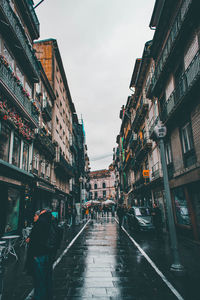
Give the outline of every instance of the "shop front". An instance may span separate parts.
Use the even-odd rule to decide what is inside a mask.
[[[20,233],[22,228],[26,225],[29,216],[27,212],[27,208],[30,200],[29,195],[31,188],[30,181],[31,175],[26,177],[21,178],[20,174],[15,177],[20,179],[18,180],[14,179],[10,177],[3,175],[0,176],[0,195],[1,193],[0,202],[1,207],[0,212],[0,236],[7,234]],[[1,169],[4,171],[4,168]]]
[[[38,210],[40,209],[47,208],[52,208],[53,198],[54,200],[55,191],[54,186],[49,183],[45,181],[37,180],[35,183],[33,194],[32,209],[33,213]]]
[[[190,238],[194,239],[199,242],[200,238],[200,182],[195,182],[190,184],[189,184],[172,189],[172,199],[174,210],[175,222],[179,231],[183,234]]]

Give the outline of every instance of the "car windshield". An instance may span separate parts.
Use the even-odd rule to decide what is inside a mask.
[[[150,212],[148,208],[143,208],[139,207],[141,208],[135,208],[135,215],[138,216],[150,216]]]

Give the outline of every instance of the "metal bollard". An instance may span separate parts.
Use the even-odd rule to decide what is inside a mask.
[[[5,248],[4,246],[0,246],[0,300],[2,299],[3,289],[3,277],[4,273],[3,260],[3,251]]]

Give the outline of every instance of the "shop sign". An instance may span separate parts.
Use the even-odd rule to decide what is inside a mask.
[[[145,178],[149,178],[150,174],[149,170],[143,170],[143,177]]]

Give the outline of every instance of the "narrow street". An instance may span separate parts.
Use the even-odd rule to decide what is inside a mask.
[[[200,277],[198,271],[200,267],[199,250],[199,246],[190,244],[186,239],[179,240],[181,260],[186,269],[186,274],[179,278],[169,271],[170,265],[172,263],[171,254],[168,237],[164,236],[162,240],[158,240],[153,232],[130,233],[126,225],[120,229],[116,218],[110,217],[100,217],[81,225],[77,225],[66,231],[62,245],[57,257],[56,266],[54,270],[54,300],[77,299],[118,299],[122,300],[131,299],[144,300],[148,299],[155,300],[187,299],[198,300],[198,285]],[[19,261],[15,261],[15,258],[11,257],[6,265],[6,272],[4,278],[4,289],[3,300],[25,300],[32,299],[31,292],[33,288],[31,278],[23,272],[24,249],[20,248],[17,252],[19,256]],[[150,262],[145,258],[145,254],[149,258]],[[162,273],[158,274],[157,269]],[[155,264],[151,264],[151,259]]]
[[[54,279],[55,277],[55,299],[59,300],[70,299],[134,299],[140,300],[147,299],[183,299],[174,295],[172,291],[163,281],[128,237],[124,231],[120,229],[114,218],[109,217],[91,221],[79,238],[74,243],[55,270]],[[137,235],[137,240],[139,239],[143,249],[150,257],[155,256],[157,267],[164,271],[172,285],[176,284],[186,297],[188,291],[188,299],[195,299],[195,285],[193,290],[194,294],[187,290],[187,286],[192,286],[192,282],[188,282],[188,276],[176,279],[172,276],[168,270],[170,263],[170,250],[167,246],[168,241],[162,242],[155,240],[153,235],[148,233],[140,233],[140,237]],[[183,286],[185,286],[185,291],[183,291]]]

